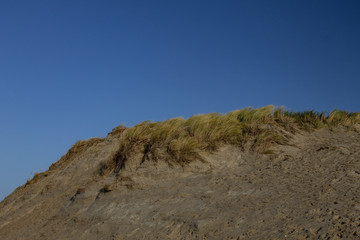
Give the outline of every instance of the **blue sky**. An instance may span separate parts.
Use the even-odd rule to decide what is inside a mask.
[[[219,112],[224,113],[249,106],[259,107],[271,104],[283,105],[292,110],[307,110],[330,111],[335,108],[351,111],[359,111],[360,69],[360,1],[313,1],[239,1],[184,0],[178,1],[0,1],[0,200],[24,183],[34,172],[43,171],[60,158],[76,140],[105,135],[114,127],[120,124],[130,126],[145,120],[159,121],[178,116],[188,117],[198,113]]]

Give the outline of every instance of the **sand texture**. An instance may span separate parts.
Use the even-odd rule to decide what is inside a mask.
[[[311,132],[299,131],[294,135],[288,144],[275,146],[273,154],[262,154],[242,150],[236,146],[224,145],[213,153],[203,153],[203,161],[195,161],[183,167],[175,164],[171,165],[164,161],[143,161],[141,152],[133,156],[128,165],[117,174],[110,173],[105,176],[99,175],[99,166],[113,154],[118,144],[116,135],[109,134],[104,140],[95,141],[70,153],[42,175],[17,189],[0,203],[0,240],[25,239],[43,240],[57,239],[91,240],[148,239],[360,239],[360,135],[359,131],[338,127],[332,130],[325,128]]]

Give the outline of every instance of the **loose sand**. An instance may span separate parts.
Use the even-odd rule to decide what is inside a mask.
[[[131,163],[117,175],[113,174],[103,177],[96,174],[99,164],[110,157],[117,145],[116,138],[112,135],[73,156],[69,160],[46,174],[47,176],[19,188],[0,203],[0,240],[19,239],[77,239],[233,239],[360,239],[360,134],[356,131],[338,127],[332,131],[324,128],[311,133],[301,132],[295,134],[289,145],[274,146],[275,154],[259,154],[243,151],[233,146],[223,146],[215,154],[203,154],[205,162],[196,161],[183,168],[175,165],[171,167],[163,161],[153,162],[149,161],[139,164],[140,155],[134,158]]]

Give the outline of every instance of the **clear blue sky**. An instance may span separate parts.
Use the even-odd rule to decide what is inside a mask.
[[[130,126],[145,120],[157,121],[179,116],[188,117],[197,113],[219,112],[223,113],[249,106],[258,107],[270,104],[283,105],[293,110],[308,110],[329,111],[336,108],[352,111],[360,111],[360,1],[320,1],[267,1],[213,1],[207,0],[155,1],[0,1],[0,200],[26,181],[33,172],[46,170],[51,163],[57,161],[76,140],[105,135],[114,127],[123,123]]]

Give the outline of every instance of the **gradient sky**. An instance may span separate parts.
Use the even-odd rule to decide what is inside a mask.
[[[336,108],[351,111],[360,111],[360,1],[301,0],[267,1],[219,1],[203,0],[157,1],[65,1],[14,1],[0,1],[0,200],[24,183],[35,172],[45,170],[62,156],[77,140],[106,135],[114,127],[120,124],[130,126],[145,120],[159,121],[178,116],[188,117],[198,113],[219,112],[224,113],[249,106],[259,107],[271,104],[279,106],[283,105],[292,110],[305,110],[330,111]]]

